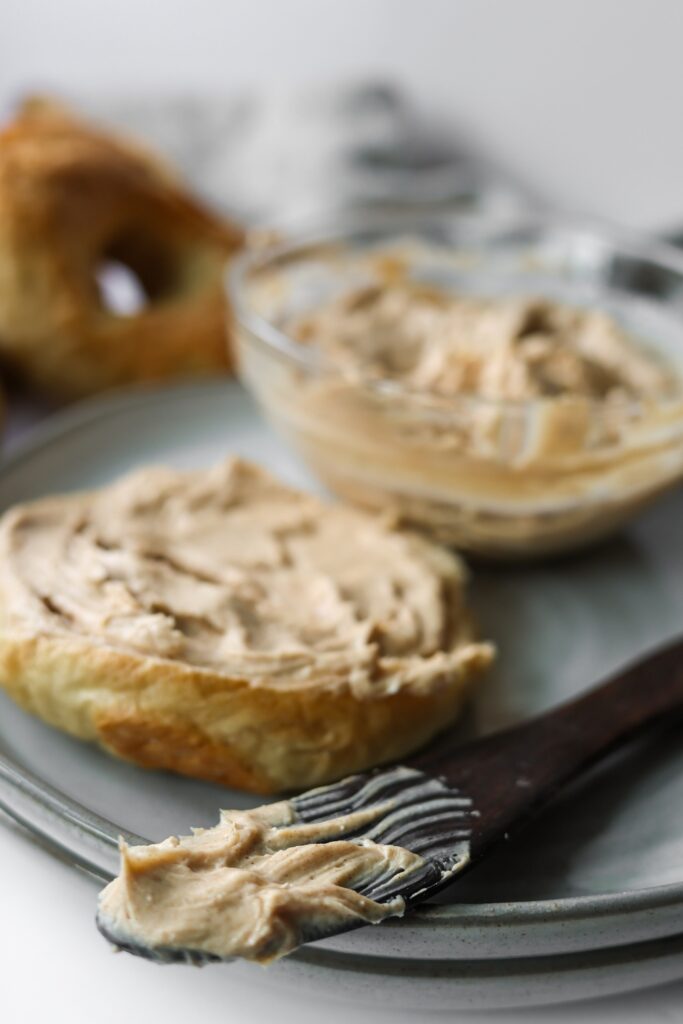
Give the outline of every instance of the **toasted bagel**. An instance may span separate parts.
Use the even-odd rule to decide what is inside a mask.
[[[491,646],[475,640],[464,600],[464,570],[457,556],[376,516],[321,500],[284,486],[253,465],[234,459],[209,471],[141,470],[97,492],[45,498],[10,510],[0,522],[0,683],[21,706],[56,726],[143,766],[166,769],[264,794],[306,787],[406,755],[455,719],[471,682],[491,660]]]

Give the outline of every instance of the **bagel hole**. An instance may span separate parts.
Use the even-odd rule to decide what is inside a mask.
[[[119,261],[111,259],[105,259],[97,266],[95,276],[101,305],[109,312],[122,317],[128,317],[136,315],[148,305],[149,298],[139,277],[130,267]]]
[[[95,275],[101,303],[108,311],[120,316],[134,316],[149,305],[174,293],[178,286],[177,260],[168,243],[134,229],[118,236],[102,252]]]

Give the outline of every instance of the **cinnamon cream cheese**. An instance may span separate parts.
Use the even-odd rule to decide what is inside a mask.
[[[656,402],[681,394],[681,379],[653,353],[636,344],[609,316],[600,310],[572,308],[543,299],[513,297],[489,298],[451,295],[431,287],[403,284],[369,286],[345,295],[292,322],[288,327],[299,342],[316,346],[349,380],[395,382],[419,395],[439,399],[465,396],[497,402],[541,399],[557,401],[564,405],[563,426],[575,446],[580,439],[594,447],[606,438],[615,439],[633,422],[633,402]],[[471,414],[470,429],[447,439],[452,448],[472,448],[485,441],[491,413],[483,405]],[[581,437],[586,428],[585,402],[603,403],[603,436]]]
[[[338,494],[361,505],[389,510],[405,523],[422,528],[443,542],[499,558],[541,555],[580,546],[610,532],[683,474],[683,374],[680,367],[628,334],[611,316],[597,309],[569,307],[546,299],[503,296],[458,295],[405,279],[405,273],[395,273],[294,314],[285,310],[274,322],[304,354],[311,352],[310,367],[289,372],[265,348],[243,344],[243,373],[279,425],[293,440],[320,477]]]
[[[310,786],[404,755],[455,719],[473,678],[492,660],[491,646],[476,641],[464,599],[465,573],[459,558],[425,539],[397,528],[388,518],[329,503],[283,485],[255,466],[234,458],[210,470],[183,472],[160,468],[142,469],[99,491],[47,498],[11,509],[0,523],[0,683],[21,705],[47,721],[144,766],[164,768],[258,792],[275,792]]]
[[[459,642],[469,629],[461,609],[461,567],[450,555],[407,534],[391,530],[381,520],[338,506],[325,506],[314,496],[285,487],[255,467],[235,459],[207,472],[181,473],[160,468],[142,470],[99,492],[48,499],[16,509],[5,520],[1,535],[2,586],[8,596],[6,618],[47,633],[87,636],[89,640],[212,669],[256,681],[266,676],[277,686],[313,687],[319,680],[346,685],[359,694],[425,683],[473,652]]]
[[[122,843],[120,875],[100,894],[97,923],[106,936],[122,947],[164,960],[177,951],[229,959],[237,956],[265,964],[290,952],[302,942],[359,923],[378,923],[387,917],[403,915],[404,902],[400,896],[380,904],[354,891],[372,879],[407,873],[424,863],[421,857],[399,847],[378,844],[370,840],[353,841],[333,838],[370,823],[384,811],[381,806],[317,824],[298,824],[291,803],[286,801],[248,811],[223,811],[216,827],[148,846],[129,847]]]

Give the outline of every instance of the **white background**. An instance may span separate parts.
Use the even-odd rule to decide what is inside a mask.
[[[327,0],[0,0],[0,106],[29,89],[48,88],[72,92],[231,92],[257,87],[277,90],[366,76],[404,81],[425,108],[451,117],[503,165],[562,205],[655,229],[683,222],[683,3],[671,0]],[[29,843],[14,829],[0,826],[0,1018],[3,1022],[162,1021],[308,1022],[354,1020],[354,1024],[429,1019],[420,1014],[318,1006],[262,971],[244,966],[210,970],[158,969],[124,956],[115,957],[95,934],[92,922],[95,886]],[[683,1020],[681,987],[588,1010],[515,1014],[505,1020],[558,1021],[597,1019],[624,1022]],[[438,1019],[471,1019],[465,1015],[447,1014]]]
[[[683,3],[676,0],[212,0],[0,0],[0,103],[29,87],[49,86],[91,91],[150,90],[215,92],[268,87],[279,89],[365,75],[394,77],[407,83],[424,105],[448,112],[502,162],[567,206],[648,227],[683,222],[683,132],[681,126]]]

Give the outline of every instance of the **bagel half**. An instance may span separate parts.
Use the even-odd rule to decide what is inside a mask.
[[[164,163],[136,145],[94,129],[53,103],[31,102],[0,135],[0,358],[31,385],[59,399],[70,399],[114,386],[229,370],[227,314],[221,274],[227,259],[242,243],[243,231],[209,212],[193,199]],[[136,278],[147,301],[134,315],[120,315],[108,307],[97,279],[103,268],[119,264]]]
[[[473,680],[492,660],[491,645],[476,642],[464,603],[462,564],[452,553],[367,513],[322,501],[282,485],[253,465],[234,459],[209,471],[141,470],[98,492],[47,498],[9,510],[0,523],[0,683],[21,706],[48,722],[142,766],[165,769],[265,794],[315,785],[407,754],[453,721]]]

